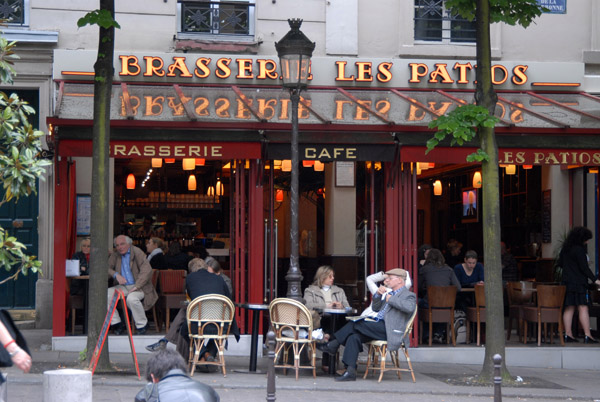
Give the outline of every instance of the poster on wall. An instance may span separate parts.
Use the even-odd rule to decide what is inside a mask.
[[[552,243],[551,228],[551,190],[543,190],[542,207],[542,243]]]
[[[479,197],[478,190],[474,188],[463,188],[462,191],[462,222],[466,223],[479,222]]]
[[[91,216],[91,196],[87,195],[77,195],[77,209],[77,216],[76,227],[77,235],[86,236],[90,236]]]

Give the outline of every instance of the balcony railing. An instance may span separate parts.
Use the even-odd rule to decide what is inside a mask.
[[[182,33],[201,33],[217,35],[253,35],[253,27],[254,9],[255,5],[253,2],[233,1],[226,2],[194,1],[179,1]]]
[[[9,24],[22,25],[25,23],[25,6],[26,0],[0,0],[0,19],[4,21]]]

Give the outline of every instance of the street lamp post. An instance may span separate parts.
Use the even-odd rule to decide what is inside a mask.
[[[279,42],[274,43],[280,60],[281,79],[283,83],[283,87],[289,89],[292,108],[291,163],[292,163],[290,197],[291,224],[290,237],[291,244],[290,265],[286,278],[288,285],[287,297],[297,300],[302,300],[302,294],[300,289],[302,277],[299,265],[298,219],[299,207],[299,167],[298,144],[298,105],[301,91],[306,88],[309,74],[310,61],[315,45],[300,30],[302,19],[289,19],[288,21],[291,29]]]

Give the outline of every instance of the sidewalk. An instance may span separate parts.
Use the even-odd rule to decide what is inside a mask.
[[[402,380],[398,380],[394,373],[386,373],[381,383],[377,383],[377,378],[359,379],[355,382],[337,383],[318,369],[317,378],[313,379],[310,370],[301,371],[299,381],[295,380],[294,372],[289,370],[286,377],[280,369],[276,373],[277,399],[288,401],[299,400],[337,400],[344,401],[369,399],[369,401],[379,400],[378,396],[382,396],[382,401],[399,394],[407,397],[411,395],[425,401],[488,400],[493,396],[493,387],[461,385],[452,385],[451,378],[456,375],[475,375],[479,373],[481,366],[459,364],[413,363],[417,383],[412,382],[410,373],[403,373]],[[503,398],[507,400],[514,398],[533,400],[563,400],[600,401],[598,389],[598,372],[593,370],[579,370],[509,367],[512,377],[521,376],[525,383],[533,382],[538,388],[524,387],[502,387]],[[50,330],[23,330],[28,341],[34,362],[32,373],[24,374],[14,367],[3,370],[9,375],[9,401],[34,400],[34,395],[43,391],[43,371],[67,367],[78,367],[78,353],[50,351],[51,335]],[[266,400],[266,375],[240,373],[235,370],[248,370],[248,357],[226,357],[227,367],[227,377],[217,372],[195,374],[194,378],[214,387],[224,400]],[[124,372],[106,375],[95,373],[93,380],[95,401],[110,400],[130,400],[145,383],[144,376],[145,364],[150,354],[138,354],[142,380],[137,379],[131,353],[110,353],[111,361]],[[266,372],[268,362],[266,358],[259,358],[258,369]],[[364,368],[359,367],[359,374],[364,372]]]

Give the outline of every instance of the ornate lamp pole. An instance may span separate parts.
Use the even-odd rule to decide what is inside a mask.
[[[309,74],[310,61],[315,45],[300,30],[302,19],[288,19],[291,30],[275,45],[280,61],[281,76],[283,83],[283,87],[289,89],[292,109],[291,164],[292,162],[290,200],[291,222],[290,238],[291,242],[290,265],[286,278],[288,285],[287,297],[298,300],[302,300],[302,294],[300,289],[302,277],[299,267],[298,215],[299,209],[299,189],[298,122],[298,105],[301,91],[306,88]]]

